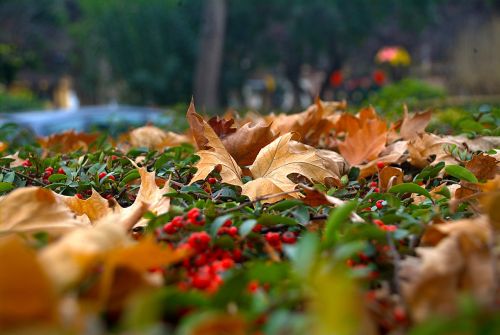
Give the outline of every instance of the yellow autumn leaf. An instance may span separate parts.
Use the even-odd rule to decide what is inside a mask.
[[[46,189],[35,187],[18,188],[7,195],[0,198],[0,235],[10,233],[31,233],[45,231],[55,235],[82,226],[89,226],[89,222],[87,218],[77,219],[71,210],[66,206],[58,201],[54,192]]]
[[[242,186],[242,194],[247,196],[252,200],[264,195],[286,192],[291,192],[296,188],[296,184],[287,177],[291,174],[299,174],[313,181],[322,182],[328,177],[336,179],[337,177],[325,168],[322,158],[317,154],[316,150],[291,150],[290,142],[293,136],[292,132],[281,136],[262,149],[257,156],[254,162],[249,168],[254,179]],[[292,197],[299,198],[298,194],[291,193],[289,196],[285,195],[278,196],[265,200],[265,202],[274,202],[291,196]]]
[[[221,140],[207,122],[199,115],[195,111],[193,102],[187,112],[189,122],[194,135],[199,147],[207,149],[201,150],[196,152],[200,159],[195,166],[198,170],[192,179],[190,183],[200,180],[204,180],[217,166],[221,167],[220,173],[222,182],[239,186],[243,185],[240,179],[242,173],[241,169],[225,148]]]

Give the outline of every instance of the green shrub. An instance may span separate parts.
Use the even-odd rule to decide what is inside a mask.
[[[40,100],[35,97],[31,91],[27,90],[21,90],[14,93],[7,92],[1,89],[0,90],[0,112],[6,112],[19,111],[33,109],[41,108],[43,104]]]
[[[407,78],[395,83],[386,86],[376,93],[371,96],[366,103],[372,105],[380,112],[382,112],[388,116],[396,116],[402,114],[403,106],[405,103],[411,110],[418,105],[420,101],[431,99],[444,99],[447,93],[441,88],[433,86],[423,81],[411,78]]]

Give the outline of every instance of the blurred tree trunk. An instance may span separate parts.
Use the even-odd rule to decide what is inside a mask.
[[[194,98],[197,105],[210,110],[218,107],[218,94],[220,71],[224,41],[226,18],[226,0],[206,0],[203,14],[199,48],[198,52],[195,76]]]

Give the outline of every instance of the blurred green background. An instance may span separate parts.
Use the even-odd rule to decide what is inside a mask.
[[[324,99],[345,99],[353,106],[372,104],[389,115],[399,113],[404,102],[412,108],[457,106],[476,113],[480,107],[495,110],[500,100],[500,0],[275,0],[271,1],[213,0],[0,0],[0,111],[70,107],[115,103],[178,109],[183,111],[193,95],[200,109],[208,112],[221,111],[227,108],[290,111],[303,109],[318,95]]]

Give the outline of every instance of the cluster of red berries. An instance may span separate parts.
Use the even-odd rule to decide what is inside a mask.
[[[48,179],[53,173],[54,175],[54,168],[50,166],[46,168],[42,177],[43,182],[47,184],[50,183]],[[61,167],[59,167],[56,173],[59,174],[66,174],[63,168]]]
[[[376,220],[373,220],[373,223],[379,227],[381,229],[385,231],[392,232],[396,231],[397,230],[397,226],[393,225],[387,225],[382,221],[378,219],[374,219]]]
[[[370,188],[372,189],[374,193],[380,193],[380,190],[378,186],[377,182],[373,181],[370,184]]]
[[[170,222],[168,222],[163,226],[162,231],[165,233],[170,235],[179,232],[183,228],[190,224],[197,226],[205,226],[205,219],[201,212],[199,208],[193,208],[187,213],[186,217],[181,216],[177,216],[173,218]],[[162,233],[159,230],[156,234]]]
[[[282,249],[281,248],[281,244],[283,243],[288,244],[294,244],[297,240],[296,234],[290,231],[287,231],[283,233],[282,234],[278,232],[270,232],[266,233],[265,238],[267,242],[270,245],[274,248],[278,250]]]

